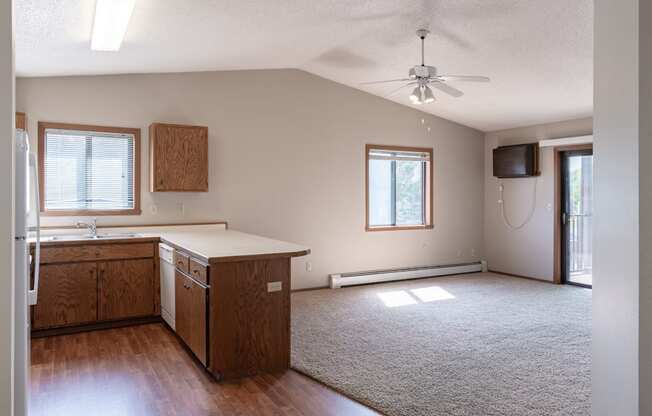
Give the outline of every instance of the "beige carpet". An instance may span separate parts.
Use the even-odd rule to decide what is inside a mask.
[[[294,368],[390,416],[475,415],[543,416],[564,415],[590,415],[591,290],[576,287],[560,286],[487,273],[437,278],[332,290],[328,289],[293,293],[292,298],[292,364]]]

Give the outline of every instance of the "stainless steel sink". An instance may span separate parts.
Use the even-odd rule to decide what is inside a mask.
[[[133,233],[117,233],[113,234],[99,234],[95,235],[85,234],[59,235],[43,237],[41,241],[64,241],[87,240],[119,239],[136,238],[143,236],[141,234]]]

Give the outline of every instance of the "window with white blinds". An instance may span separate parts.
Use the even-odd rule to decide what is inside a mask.
[[[136,179],[136,159],[137,139],[135,134],[96,131],[68,130],[52,128],[45,128],[42,140],[42,175],[44,194],[43,208],[45,212],[88,211],[90,215],[95,211],[106,213],[118,213],[137,210]]]

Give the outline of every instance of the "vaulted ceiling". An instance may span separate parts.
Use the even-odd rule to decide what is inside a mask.
[[[93,52],[89,48],[94,10],[94,0],[16,0],[16,64],[18,76],[40,76],[284,68],[299,68],[334,81],[411,106],[407,89],[391,96],[386,95],[398,85],[361,85],[360,82],[405,77],[409,68],[419,63],[419,43],[414,30],[425,27],[433,34],[426,40],[426,64],[435,65],[441,73],[490,76],[490,84],[453,83],[466,94],[458,99],[436,92],[437,102],[415,108],[485,131],[591,116],[592,112],[593,56],[593,0],[318,0],[138,0],[121,50],[117,52]]]

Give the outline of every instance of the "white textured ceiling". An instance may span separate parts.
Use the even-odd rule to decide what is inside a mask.
[[[433,34],[426,41],[426,63],[437,67],[441,73],[454,74],[486,75],[492,78],[491,84],[454,83],[467,94],[458,99],[435,93],[439,101],[418,109],[485,131],[590,116],[592,112],[593,0],[252,0],[138,0],[121,50],[116,53],[91,51],[89,46],[95,2],[91,0],[16,0],[16,64],[18,76],[35,76],[196,71],[241,69],[296,68],[384,97],[394,86],[361,86],[359,82],[405,77],[409,67],[419,63],[419,46],[414,31],[421,27],[429,28]],[[389,98],[407,106],[409,89]]]

